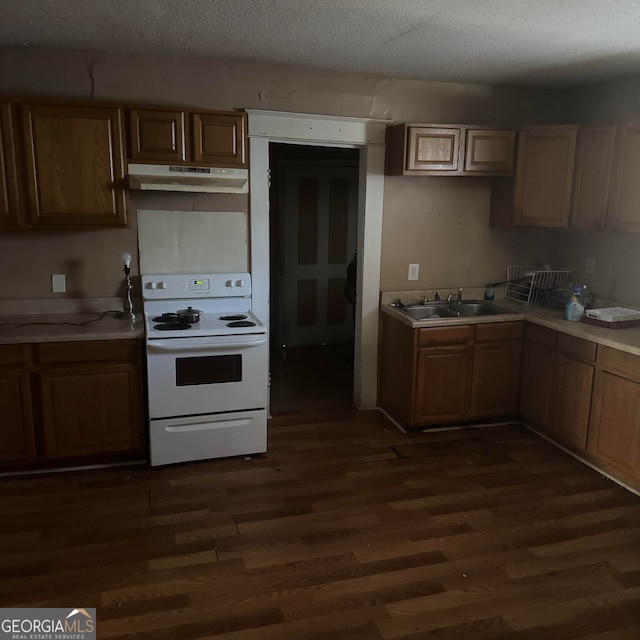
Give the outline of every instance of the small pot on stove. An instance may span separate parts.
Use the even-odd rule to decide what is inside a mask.
[[[193,323],[198,323],[203,312],[203,311],[190,307],[190,306],[185,309],[181,309],[176,312],[180,322]]]

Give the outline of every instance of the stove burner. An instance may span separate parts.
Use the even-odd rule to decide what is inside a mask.
[[[246,327],[252,327],[257,325],[253,322],[248,320],[240,320],[238,321],[234,321],[227,323],[227,327],[233,328]]]
[[[183,322],[177,321],[161,320],[162,324],[158,324],[153,327],[156,330],[164,331],[173,330],[185,330],[191,328],[191,324]],[[155,322],[158,319],[154,319]]]
[[[247,319],[248,316],[243,314],[232,314],[228,315],[223,315],[219,316],[219,319],[225,321],[236,321],[243,320]]]
[[[160,316],[156,317],[152,319],[153,322],[166,323],[175,323],[179,322],[178,314],[174,313],[164,313]]]

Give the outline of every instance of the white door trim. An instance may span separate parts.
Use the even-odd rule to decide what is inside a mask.
[[[377,403],[377,365],[380,269],[384,183],[384,146],[386,121],[341,117],[256,110],[248,109],[248,126],[250,141],[250,257],[253,287],[253,306],[256,313],[269,326],[269,142],[278,142],[335,147],[352,147],[360,149],[360,169],[358,219],[358,270],[354,372],[354,404],[360,408],[374,408]]]

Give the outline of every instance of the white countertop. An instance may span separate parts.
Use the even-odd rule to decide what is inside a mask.
[[[52,342],[106,340],[123,339],[135,339],[142,338],[144,334],[144,324],[141,314],[133,325],[128,318],[116,318],[114,312],[99,313],[61,313],[0,315],[0,344],[37,343]]]
[[[422,328],[503,322],[525,320],[561,332],[640,356],[640,327],[636,327],[616,330],[580,322],[567,321],[564,316],[564,309],[551,309],[526,305],[508,300],[496,300],[493,304],[504,309],[515,313],[467,318],[444,318],[420,320],[414,320],[398,308],[390,306],[384,303],[380,306],[382,312],[397,319],[406,325],[415,328]]]

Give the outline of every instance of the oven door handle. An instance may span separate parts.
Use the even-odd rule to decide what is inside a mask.
[[[155,341],[147,343],[147,349],[154,351],[179,352],[190,351],[214,351],[259,346],[266,343],[266,337],[256,339],[244,342],[214,343],[187,344],[182,343],[177,345],[173,342],[161,342]]]

